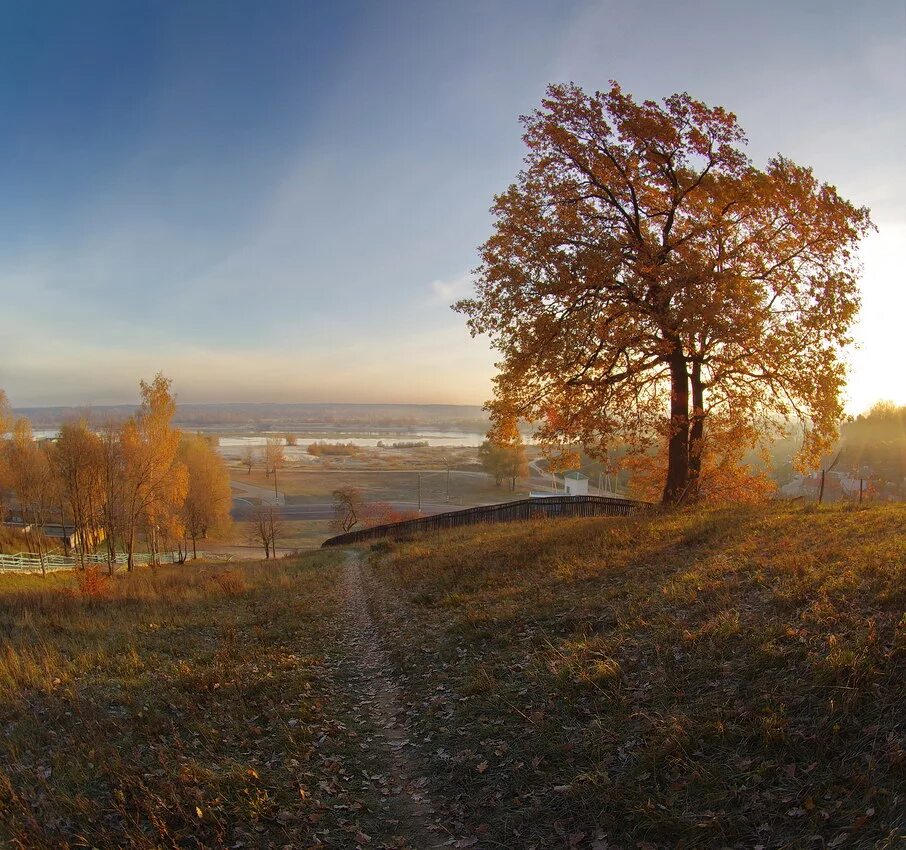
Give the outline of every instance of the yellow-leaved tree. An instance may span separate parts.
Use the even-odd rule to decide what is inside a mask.
[[[639,456],[663,457],[660,497],[667,504],[697,500],[705,487],[710,443],[713,459],[742,457],[742,450],[796,417],[805,428],[801,462],[814,462],[836,437],[845,372],[840,352],[850,341],[850,329],[859,305],[856,245],[871,226],[867,209],[854,207],[808,169],[778,155],[759,170],[743,154],[744,134],[733,114],[678,93],[660,102],[637,102],[614,82],[608,91],[588,94],[575,85],[551,85],[540,109],[522,119],[527,155],[514,184],[494,200],[495,230],[482,247],[474,297],[453,305],[467,316],[472,334],[486,334],[501,356],[491,411],[493,417],[517,415],[540,423],[536,437],[545,444],[582,444],[593,456],[606,457],[608,445],[623,443]],[[719,439],[739,441],[736,446],[715,445]]]
[[[28,419],[20,418],[14,422],[11,439],[4,441],[2,447],[5,457],[6,474],[16,500],[21,518],[24,537],[29,550],[37,553],[40,557],[42,575],[45,570],[44,557],[47,553],[44,531],[57,497],[56,479],[53,472],[46,448],[35,441]]]
[[[188,488],[183,509],[183,522],[185,533],[192,543],[193,557],[197,558],[197,540],[205,538],[209,533],[226,531],[230,524],[230,511],[232,500],[229,472],[222,456],[210,441],[200,434],[188,436],[183,442],[181,452],[188,474]]]
[[[98,536],[96,530],[106,527],[105,518],[107,511],[103,472],[104,448],[101,438],[84,419],[76,422],[64,423],[53,448],[52,457],[59,485],[61,501],[65,502],[76,533],[76,545],[81,567],[85,566],[86,558]],[[66,525],[65,512],[61,511],[61,522]]]
[[[152,560],[157,556],[161,540],[181,539],[183,531],[181,523],[182,509],[188,487],[187,467],[179,458],[180,431],[171,425],[176,405],[171,389],[171,380],[158,373],[150,383],[140,381],[141,403],[138,412],[123,424],[120,440],[123,474],[122,496],[123,500],[122,521],[129,570],[133,568],[136,538],[139,529],[145,532]]]
[[[3,439],[12,428],[13,420],[12,410],[5,390],[0,387],[0,439]]]
[[[0,522],[5,518],[7,506],[8,494],[11,488],[11,473],[7,462],[6,437],[12,427],[13,420],[12,411],[5,391],[0,387]]]

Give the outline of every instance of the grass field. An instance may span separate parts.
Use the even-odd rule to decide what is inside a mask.
[[[331,503],[333,490],[346,487],[359,487],[369,502],[417,502],[420,476],[421,481],[421,496],[423,503],[447,503],[447,475],[445,471],[392,471],[325,469],[282,469],[278,476],[278,489],[285,494],[289,503]],[[529,490],[526,481],[520,481],[514,494],[506,483],[498,487],[489,476],[478,472],[454,471],[450,475],[450,502],[452,507],[505,501],[526,495]],[[273,482],[257,469],[250,475],[234,470],[232,476],[235,482],[273,488]]]
[[[0,576],[0,726],[0,846],[39,848],[82,847],[350,847],[389,816],[368,778],[369,755],[346,729],[356,721],[342,680],[324,662],[336,639],[338,594],[333,572],[337,555],[320,555],[263,565],[147,569],[109,581],[79,582],[73,572],[40,578]]]
[[[361,555],[336,550],[263,563],[146,568],[108,580],[89,573],[0,578],[0,848],[423,848],[428,846],[602,850],[666,850],[670,848],[894,848],[906,841],[906,508],[814,509],[767,506],[596,520],[549,521],[474,528],[403,544],[380,543]]]
[[[906,841],[906,512],[902,506],[861,511],[765,508],[624,519],[567,521],[463,530],[443,539],[377,547],[373,595],[408,706],[412,735],[435,768],[435,794],[454,802],[452,814],[486,847],[895,847]]]
[[[335,533],[331,526],[331,520],[283,520],[280,524],[282,532],[277,540],[277,548],[296,549],[313,549],[319,547],[322,542]]]
[[[478,448],[457,446],[441,447],[437,446],[397,448],[385,447],[358,447],[350,455],[312,455],[303,444],[286,455],[286,467],[325,469],[380,469],[384,470],[405,469],[433,469],[443,467],[449,463],[454,469],[478,463]],[[259,449],[254,467],[263,470],[263,456]],[[530,447],[529,452],[536,452],[535,447]],[[327,441],[334,444],[338,441]]]
[[[277,539],[277,550],[304,550],[317,549],[323,541],[334,534],[331,520],[281,520],[279,524],[280,532]],[[248,521],[233,521],[227,532],[199,541],[199,550],[228,553],[235,548],[247,548],[259,558],[264,558],[263,548],[256,536],[255,523]]]

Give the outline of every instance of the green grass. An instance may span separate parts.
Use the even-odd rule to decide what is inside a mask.
[[[767,506],[621,519],[558,521],[468,529],[407,544],[377,544],[374,555],[374,611],[382,620],[423,760],[435,767],[433,795],[453,802],[452,815],[488,847],[894,847],[906,838],[906,511],[905,507],[821,510]]]

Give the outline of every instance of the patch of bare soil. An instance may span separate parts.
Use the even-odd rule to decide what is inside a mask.
[[[363,719],[362,728],[377,731],[363,732],[362,751],[371,751],[377,763],[386,765],[385,772],[373,774],[370,778],[386,805],[387,833],[394,836],[388,846],[420,849],[463,846],[442,822],[442,815],[427,792],[429,781],[422,771],[413,751],[411,735],[399,691],[391,675],[389,662],[381,645],[381,639],[369,609],[363,582],[363,567],[358,553],[350,552],[342,571],[343,623],[340,633],[339,673],[349,687],[349,696]]]

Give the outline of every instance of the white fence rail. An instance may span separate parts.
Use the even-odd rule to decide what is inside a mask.
[[[43,571],[48,572],[63,570],[71,570],[81,566],[81,562],[78,558],[51,554],[42,556],[32,553],[0,554],[0,572],[39,573]],[[107,555],[86,555],[85,563],[91,565],[107,565],[109,561]],[[158,554],[157,559],[158,563],[177,563],[180,559],[179,554],[174,552]],[[150,564],[151,556],[144,553],[137,553],[132,557],[135,564]],[[128,562],[127,554],[118,554],[114,560],[117,569]]]

